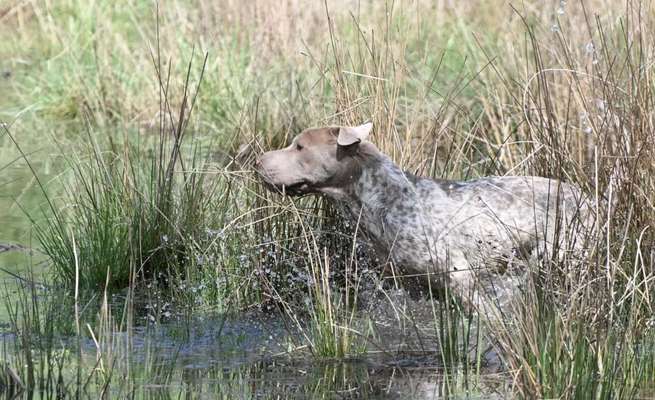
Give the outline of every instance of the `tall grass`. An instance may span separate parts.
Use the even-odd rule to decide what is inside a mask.
[[[174,121],[163,70],[160,75],[162,116],[160,124],[157,154],[149,158],[145,149],[133,144],[125,136],[122,146],[110,137],[108,150],[102,150],[95,136],[87,129],[90,154],[88,159],[75,158],[75,154],[66,159],[72,174],[72,180],[66,190],[64,204],[71,204],[66,207],[54,205],[55,200],[49,200],[54,214],[41,223],[33,219],[37,236],[45,253],[52,260],[56,277],[70,288],[78,277],[80,285],[87,289],[97,289],[108,283],[111,288],[124,288],[137,276],[153,276],[170,266],[186,264],[194,245],[193,240],[208,210],[205,196],[211,196],[214,187],[206,188],[203,176],[191,172],[198,166],[197,151],[191,150],[190,171],[183,171],[179,179],[175,174],[176,165],[186,163],[181,154],[187,120],[185,114],[192,110],[194,98],[185,89],[177,119]],[[45,186],[42,191],[48,196]]]
[[[321,358],[332,358],[336,359],[355,358],[364,353],[366,349],[366,342],[370,333],[366,331],[366,321],[355,326],[355,322],[360,283],[355,255],[355,250],[357,243],[355,237],[351,238],[352,243],[348,248],[352,251],[342,250],[336,255],[328,255],[328,251],[326,246],[337,247],[339,242],[347,245],[347,240],[332,239],[332,243],[326,242],[320,243],[314,233],[301,221],[307,254],[307,261],[309,272],[306,282],[307,286],[307,296],[305,301],[306,311],[309,316],[306,328],[300,321],[306,318],[297,317],[295,311],[287,306],[287,312],[296,322],[299,329],[305,337],[314,356]],[[346,267],[342,274],[343,279],[335,279],[335,272],[331,270],[333,261],[341,262]],[[334,287],[340,283],[344,287]]]
[[[646,155],[652,138],[652,87],[644,61],[653,50],[643,46],[646,20],[634,18],[643,12],[639,3],[628,2],[620,23],[609,28],[603,20],[584,14],[583,27],[576,27],[571,19],[558,20],[551,44],[543,39],[544,34],[522,14],[528,39],[527,78],[518,92],[506,77],[507,93],[513,96],[524,115],[524,127],[516,126],[514,121],[499,115],[489,118],[495,126],[508,126],[508,140],[518,137],[528,139],[530,155],[523,160],[537,174],[576,182],[597,200],[597,240],[589,244],[589,257],[584,260],[568,260],[561,263],[541,262],[531,267],[534,273],[526,286],[520,304],[512,310],[517,317],[496,327],[499,347],[509,367],[516,371],[517,388],[523,395],[566,398],[630,398],[638,395],[639,386],[652,382],[653,372],[648,366],[651,355],[643,349],[652,346],[652,337],[646,326],[653,312],[652,296],[654,266],[651,253],[653,210],[650,197],[641,190],[650,185],[650,177],[643,181],[640,174],[653,168]],[[509,97],[497,96],[494,102],[499,103]]]

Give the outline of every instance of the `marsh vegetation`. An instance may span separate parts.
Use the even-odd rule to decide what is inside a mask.
[[[1,388],[8,397],[211,398],[441,398],[648,398],[655,389],[655,213],[654,10],[651,2],[595,0],[581,2],[349,1],[165,1],[0,1],[0,266],[3,276]],[[357,224],[342,217],[333,205],[319,198],[288,199],[266,191],[252,171],[252,161],[260,152],[283,145],[307,126],[356,124],[373,121],[372,141],[402,167],[419,175],[462,180],[489,175],[534,175],[552,177],[577,185],[599,203],[597,237],[583,260],[533,260],[517,300],[498,319],[465,312],[456,299],[439,296],[391,273],[360,235]]]

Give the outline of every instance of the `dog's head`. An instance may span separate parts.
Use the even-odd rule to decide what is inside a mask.
[[[301,195],[311,193],[334,193],[357,177],[359,163],[356,162],[356,157],[364,144],[371,145],[364,142],[372,129],[372,123],[367,123],[356,127],[329,127],[308,129],[297,135],[289,146],[285,148],[264,153],[256,162],[257,171],[269,188],[291,195]]]

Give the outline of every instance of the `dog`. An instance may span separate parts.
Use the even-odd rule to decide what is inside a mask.
[[[468,305],[477,308],[482,301],[480,291],[482,276],[499,276],[514,259],[536,256],[563,259],[570,251],[581,248],[593,213],[589,202],[578,187],[553,179],[531,176],[495,176],[466,181],[452,181],[419,177],[404,171],[367,139],[373,127],[370,122],[359,126],[325,127],[308,129],[296,136],[288,147],[263,153],[256,161],[256,170],[269,189],[295,196],[315,193],[325,195],[344,207],[370,239],[379,253],[408,274],[422,276],[431,286],[449,289]]]

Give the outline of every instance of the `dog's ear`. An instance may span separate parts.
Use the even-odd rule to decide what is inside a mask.
[[[337,140],[337,144],[341,146],[349,146],[353,144],[358,143],[366,139],[372,130],[373,124],[369,122],[362,125],[355,127],[340,127]]]

